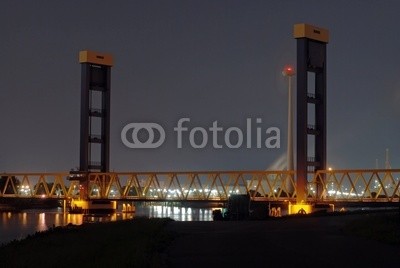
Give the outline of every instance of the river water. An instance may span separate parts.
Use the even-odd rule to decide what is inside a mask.
[[[130,213],[125,213],[119,212],[102,216],[63,213],[62,208],[49,209],[45,210],[25,210],[18,212],[0,212],[0,245],[11,241],[15,239],[23,239],[28,235],[39,231],[43,231],[55,226],[64,226],[68,224],[80,225],[85,222],[104,222],[131,219],[135,217],[160,218],[168,217],[177,221],[212,221],[212,212],[213,208],[184,207],[167,205],[156,205],[142,205],[136,206],[136,211],[134,214]]]
[[[182,206],[175,204],[156,203],[146,204],[141,203],[137,204],[135,213],[121,213],[121,206],[118,207],[117,213],[102,215],[88,215],[64,213],[62,208],[46,209],[32,209],[15,212],[0,212],[0,245],[16,239],[24,239],[27,235],[32,234],[38,231],[44,231],[52,227],[59,226],[64,226],[70,224],[79,225],[88,222],[104,222],[131,219],[135,217],[158,218],[170,218],[177,221],[213,221],[212,211],[215,209],[221,209],[221,207],[207,207],[205,208],[193,206]],[[355,210],[368,210],[371,208],[356,208]],[[282,213],[285,214],[284,210]]]

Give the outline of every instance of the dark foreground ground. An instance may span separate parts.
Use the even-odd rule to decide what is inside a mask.
[[[264,221],[194,222],[175,222],[168,219],[147,219],[139,218],[131,221],[127,221],[52,228],[49,231],[35,234],[21,241],[15,241],[0,248],[0,267],[253,267],[398,267],[400,262],[400,219],[398,213],[374,213],[368,214],[271,219]]]
[[[168,229],[176,233],[177,237],[168,248],[169,267],[307,267],[400,267],[400,246],[371,240],[371,234],[367,231],[361,231],[359,235],[365,235],[369,238],[355,235],[364,226],[362,221],[375,223],[375,219],[371,221],[371,217],[381,217],[384,215],[343,215],[334,216],[281,219],[265,221],[233,222],[172,222],[168,225]],[[383,228],[382,223],[373,227],[379,233],[379,228]],[[400,225],[397,233],[392,235],[400,236]]]

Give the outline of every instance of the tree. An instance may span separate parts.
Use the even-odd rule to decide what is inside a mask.
[[[14,176],[6,176],[4,175],[0,177],[0,193],[11,194],[15,194],[18,192],[16,192],[18,188],[20,185],[20,181]],[[13,186],[15,187],[15,192],[14,190]]]

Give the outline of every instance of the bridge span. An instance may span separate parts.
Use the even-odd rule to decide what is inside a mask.
[[[271,171],[201,171],[179,172],[120,172],[77,174],[72,174],[67,172],[53,173],[0,173],[0,198],[38,198],[66,200],[71,199],[81,199],[84,192],[89,199],[110,200],[155,201],[227,201],[230,196],[235,194],[250,195],[251,201],[278,202],[296,202],[296,186],[295,171]],[[354,203],[373,202],[399,202],[400,190],[400,169],[370,169],[366,170],[321,170],[309,175],[308,183],[306,188],[307,198],[306,202]]]

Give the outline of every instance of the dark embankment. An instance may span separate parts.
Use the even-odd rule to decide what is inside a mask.
[[[79,226],[69,226],[52,228],[45,232],[39,232],[20,241],[14,241],[0,247],[0,258],[2,267],[158,267],[163,266],[165,258],[161,255],[171,238],[163,227],[171,220],[167,219],[141,219],[139,218],[134,220],[104,223],[86,224]]]

